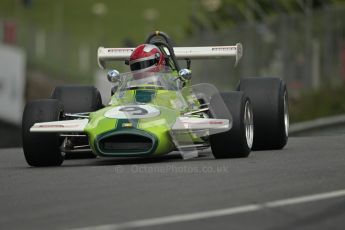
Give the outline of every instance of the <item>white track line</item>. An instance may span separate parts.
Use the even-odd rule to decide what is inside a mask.
[[[304,203],[327,199],[340,197],[345,196],[345,189],[330,192],[317,194],[298,197],[279,200],[264,203],[260,204],[252,204],[248,205],[208,211],[191,213],[189,214],[181,214],[140,220],[132,221],[116,224],[103,225],[97,226],[93,226],[82,228],[74,229],[77,230],[114,230],[123,229],[144,227],[160,225],[183,222],[216,217],[226,216],[231,215],[256,211],[261,210],[267,208],[273,208],[286,206]]]

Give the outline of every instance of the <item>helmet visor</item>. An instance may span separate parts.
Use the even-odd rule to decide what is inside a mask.
[[[140,61],[133,63],[130,64],[130,69],[133,71],[144,69],[152,66],[158,63],[158,60],[154,58],[155,59],[151,59]]]

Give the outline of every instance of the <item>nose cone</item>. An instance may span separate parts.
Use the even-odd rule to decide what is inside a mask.
[[[172,124],[176,121],[177,113],[168,109],[150,106],[153,108],[151,112],[156,114],[145,118],[138,118],[141,116],[132,116],[133,118],[124,117],[114,111],[121,111],[122,106],[115,106],[113,107],[109,107],[90,114],[90,121],[88,125],[85,129],[89,137],[90,146],[95,153],[101,156],[131,156],[158,155],[168,153],[175,148],[170,136],[169,133]],[[124,108],[129,108],[129,106]]]

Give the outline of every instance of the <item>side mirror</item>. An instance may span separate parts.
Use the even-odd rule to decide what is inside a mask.
[[[184,80],[186,81],[191,79],[191,77],[192,71],[188,69],[181,69],[179,72],[179,76]]]
[[[116,83],[120,82],[121,81],[120,76],[120,75],[119,71],[118,71],[114,69],[115,70],[110,70],[107,74],[107,78],[109,82]]]

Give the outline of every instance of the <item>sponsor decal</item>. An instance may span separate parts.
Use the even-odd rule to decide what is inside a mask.
[[[124,53],[131,52],[134,50],[131,48],[109,48],[111,49],[107,49],[108,53],[116,53],[114,52],[120,53]]]
[[[65,126],[61,125],[39,125],[38,128],[62,128]]]
[[[205,121],[207,122],[203,121],[195,121],[191,120],[189,121],[181,121],[182,123],[189,124],[224,124],[224,122],[222,121]]]
[[[212,51],[218,51],[225,52],[234,50],[238,49],[235,47],[216,47],[212,48]]]
[[[38,128],[66,128],[77,127],[80,125],[39,125]]]
[[[221,121],[213,121],[209,122],[209,124],[223,124],[223,122]]]

